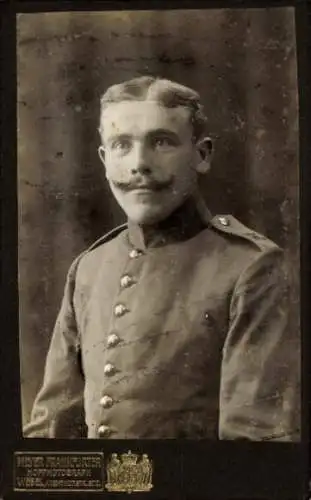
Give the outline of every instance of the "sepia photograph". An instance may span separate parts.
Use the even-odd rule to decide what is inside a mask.
[[[300,442],[301,436],[299,165],[299,111],[295,9],[291,7],[265,8],[109,11],[19,13],[17,17],[17,107],[19,336],[21,415],[24,438],[155,439],[272,442]]]

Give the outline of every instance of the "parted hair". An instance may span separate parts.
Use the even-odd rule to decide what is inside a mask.
[[[190,120],[193,127],[193,136],[195,141],[200,140],[206,131],[207,118],[204,112],[203,106],[200,101],[200,96],[195,90],[173,81],[159,77],[147,76],[141,76],[109,87],[101,97],[100,102],[100,117],[109,104],[125,101],[142,100],[140,101],[153,100],[166,107],[173,108],[181,106],[189,109],[190,113]],[[102,131],[101,124],[98,132]]]

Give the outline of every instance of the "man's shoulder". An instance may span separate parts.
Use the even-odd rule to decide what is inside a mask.
[[[281,269],[284,263],[284,254],[282,249],[272,240],[247,226],[231,215],[226,214],[212,217],[209,224],[210,231],[215,235],[214,240],[215,251],[213,253],[221,264],[222,271],[228,276],[232,276],[235,281],[246,274],[252,273],[267,274],[273,269]]]
[[[80,272],[84,270],[91,273],[92,268],[95,272],[97,268],[103,257],[103,251],[105,252],[112,244],[112,254],[116,249],[113,244],[118,245],[118,238],[127,228],[127,224],[125,223],[114,228],[106,233],[96,240],[88,247],[76,257],[71,267],[72,272],[76,273],[79,269]]]
[[[103,235],[90,245],[83,253],[83,254],[87,254],[93,251],[99,247],[102,247],[103,245],[112,241],[118,236],[125,230],[127,229],[127,223],[124,223],[114,228]]]
[[[245,225],[233,216],[229,214],[224,214],[222,215],[215,215],[209,220],[211,229],[227,240],[229,244],[240,245],[251,250],[259,252],[281,251],[281,248],[273,241],[259,232],[256,231]]]

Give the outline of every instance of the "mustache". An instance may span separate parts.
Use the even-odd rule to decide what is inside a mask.
[[[115,186],[124,191],[130,191],[143,188],[149,189],[155,191],[159,191],[167,188],[171,186],[173,182],[173,177],[169,177],[171,178],[160,180],[139,178],[141,179],[135,179],[128,181],[112,181]]]

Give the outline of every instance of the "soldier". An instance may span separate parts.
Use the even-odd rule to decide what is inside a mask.
[[[110,487],[112,485],[118,481],[118,479],[117,475],[119,470],[120,462],[116,453],[113,453],[107,467],[107,481]]]
[[[127,215],[128,222],[102,237],[76,259],[69,270],[63,300],[50,345],[42,387],[35,401],[30,422],[23,431],[26,437],[153,438],[191,438],[295,441],[299,439],[294,410],[298,386],[298,368],[297,333],[287,329],[286,283],[284,279],[282,251],[276,244],[246,227],[230,215],[212,216],[206,207],[200,192],[200,179],[211,168],[212,142],[206,135],[206,119],[198,94],[190,88],[168,80],[146,76],[110,87],[101,99],[99,155],[106,171],[106,176],[114,196]],[[79,415],[86,424],[86,432],[73,416]]]
[[[147,454],[143,454],[140,464],[142,475],[142,481],[141,481],[143,485],[149,485],[151,484],[152,472],[152,466]]]

